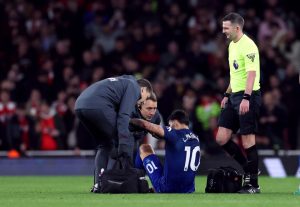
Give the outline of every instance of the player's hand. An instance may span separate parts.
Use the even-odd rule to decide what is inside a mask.
[[[249,112],[249,101],[245,99],[244,98],[241,102],[239,110],[239,114],[242,115],[243,115]]]
[[[221,102],[221,108],[224,109],[226,104],[227,104],[228,100],[228,97],[224,97]]]

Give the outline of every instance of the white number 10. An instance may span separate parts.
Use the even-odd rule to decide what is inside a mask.
[[[191,148],[190,146],[186,146],[185,149],[186,153],[186,157],[185,162],[184,171],[188,171],[188,167],[190,166],[191,170],[196,171],[198,168],[200,164],[200,148],[201,147],[197,146],[192,150],[192,156],[191,153]],[[196,156],[199,151],[199,160],[197,164],[195,163],[196,159]]]

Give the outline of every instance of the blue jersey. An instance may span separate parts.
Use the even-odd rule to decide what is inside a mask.
[[[196,172],[200,164],[200,145],[198,137],[194,134],[191,130],[187,129],[176,130],[169,127],[164,127],[165,134],[164,139],[166,140],[165,151],[166,149],[164,168],[164,177],[165,187],[167,192],[183,192],[187,193],[195,191],[195,185],[194,183]]]

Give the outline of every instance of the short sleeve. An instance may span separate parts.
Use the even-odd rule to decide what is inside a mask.
[[[175,130],[168,126],[165,126],[163,127],[164,131],[164,138],[166,141],[170,141],[171,142],[176,140],[176,137],[177,135]]]
[[[245,62],[245,67],[246,71],[259,71],[259,54],[257,46],[252,42],[250,42],[247,47],[246,46],[243,54]]]

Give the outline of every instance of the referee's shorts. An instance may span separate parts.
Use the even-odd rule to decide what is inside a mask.
[[[261,103],[261,93],[258,89],[258,91],[253,91],[251,95],[250,101],[249,112],[243,115],[239,115],[239,110],[240,104],[243,98],[244,91],[237,92],[231,94],[226,105],[224,109],[222,109],[218,124],[220,127],[224,127],[225,128],[230,129],[235,133],[242,134],[240,135],[256,134],[258,130],[258,124],[259,114]]]

